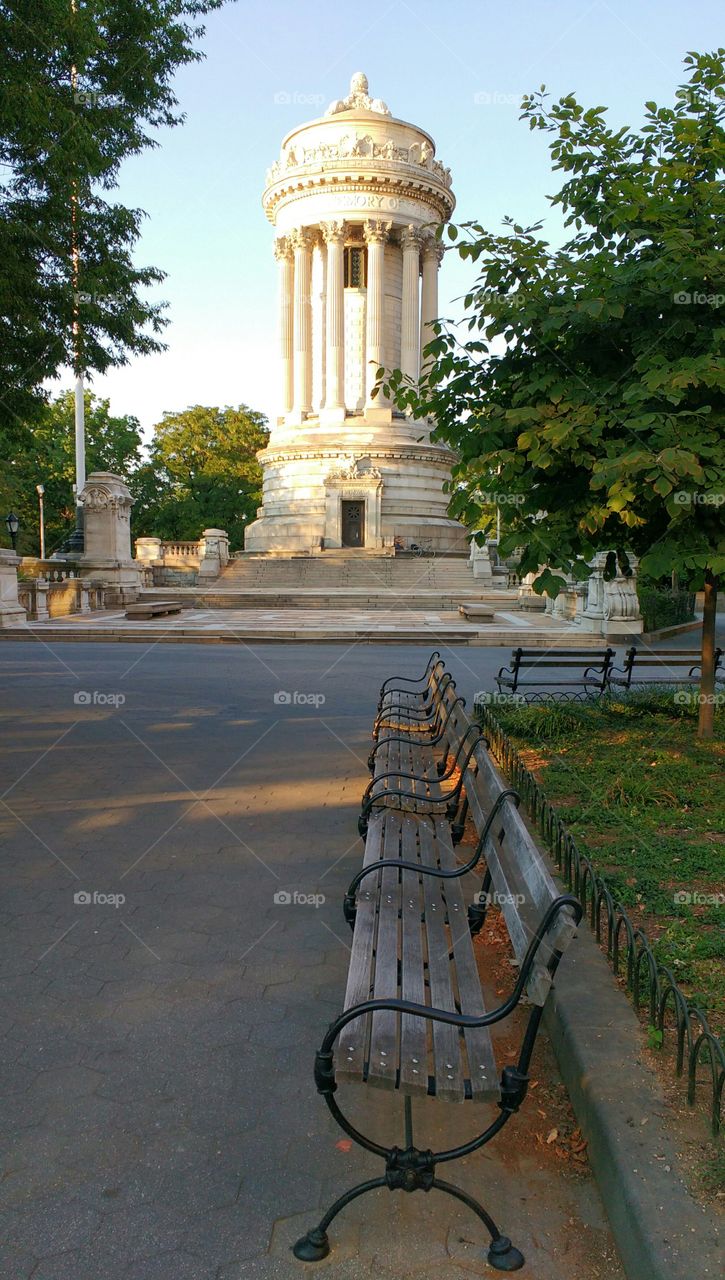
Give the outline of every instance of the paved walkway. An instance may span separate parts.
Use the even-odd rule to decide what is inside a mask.
[[[341,1005],[349,945],[340,909],[342,891],[362,852],[355,825],[376,691],[385,673],[424,666],[424,649],[305,646],[223,647],[65,644],[52,650],[35,642],[2,647],[2,786],[1,790],[3,1131],[7,1142],[1,1205],[0,1273],[21,1280],[290,1280],[306,1271],[289,1254],[290,1243],[344,1187],[379,1171],[379,1163],[344,1142],[313,1088],[310,1065],[322,1031]],[[620,1279],[601,1205],[590,1178],[553,1177],[530,1154],[518,1156],[511,1141],[526,1123],[514,1120],[504,1141],[453,1168],[450,1177],[480,1196],[528,1256],[531,1280],[600,1275]],[[335,1277],[435,1275],[440,1280],[488,1272],[476,1221],[446,1198],[377,1194],[343,1215],[334,1228],[335,1251],[318,1273]],[[504,652],[463,649],[445,655],[466,694],[488,686]],[[373,1104],[382,1136],[393,1114],[386,1096],[352,1091],[353,1113]],[[447,1107],[442,1115],[447,1137],[471,1132],[468,1110]],[[295,905],[279,898],[293,893],[325,895],[322,906]],[[432,1141],[441,1130],[435,1102],[425,1109]]]
[[[123,610],[108,610],[84,614],[74,614],[45,621],[20,624],[0,634],[0,638],[16,638],[28,629],[43,639],[104,636],[111,638],[180,637],[191,640],[251,641],[256,640],[304,640],[352,641],[368,636],[380,640],[422,641],[434,646],[441,643],[504,646],[537,643],[603,648],[603,639],[581,632],[580,628],[538,612],[518,612],[492,602],[493,621],[485,623],[467,620],[456,610],[411,608],[403,603],[387,607],[335,607],[333,602],[327,609],[299,606],[286,608],[227,608],[215,609],[186,607],[181,613],[140,621],[127,619]]]

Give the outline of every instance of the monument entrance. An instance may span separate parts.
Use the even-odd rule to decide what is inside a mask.
[[[365,546],[364,528],[364,502],[350,501],[343,500],[341,504],[341,538],[342,546],[352,548]]]

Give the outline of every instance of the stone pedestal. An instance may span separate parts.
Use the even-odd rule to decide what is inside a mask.
[[[161,561],[163,557],[162,540],[156,537],[147,536],[135,539],[135,557],[138,563],[145,563]]]
[[[13,551],[0,549],[0,628],[26,622],[26,611],[20,604],[18,598],[18,589],[17,570],[21,558]]]
[[[632,557],[630,561],[633,573],[628,577],[620,573],[610,582],[605,581],[604,574],[608,552],[596,553],[590,565],[592,571],[587,586],[586,602],[577,617],[576,622],[585,631],[602,636],[609,640],[643,633],[643,625],[636,588],[638,561]]]
[[[525,611],[545,611],[547,607],[547,596],[536,594],[533,589],[533,584],[540,571],[527,573],[522,579],[518,589],[518,608]]]
[[[95,472],[89,475],[79,498],[84,510],[85,549],[80,561],[80,575],[101,583],[110,590],[109,603],[123,605],[136,599],[142,580],[141,567],[131,558],[130,515],[133,499],[123,479],[111,472]]]
[[[214,528],[204,530],[200,543],[200,557],[199,576],[200,580],[217,578],[229,560],[229,539],[226,531]]]
[[[475,579],[481,580],[482,584],[493,585],[493,569],[488,545],[480,545],[472,539],[470,549],[470,559],[473,575]]]

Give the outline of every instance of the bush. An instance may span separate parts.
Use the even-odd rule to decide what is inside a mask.
[[[654,587],[645,587],[640,585],[637,592],[644,621],[644,631],[651,631],[688,622],[694,620],[695,594],[687,591],[675,591]]]

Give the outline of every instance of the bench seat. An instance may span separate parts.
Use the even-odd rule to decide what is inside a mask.
[[[472,1016],[481,1016],[485,1009],[460,878],[443,879],[391,867],[367,876],[358,889],[356,915],[344,1008],[348,1009],[370,998],[398,998]],[[336,1057],[336,1078],[367,1083],[385,1089],[398,1089],[410,1095],[433,1095],[449,1101],[497,1101],[500,1095],[498,1075],[488,1028],[465,1029],[386,1010],[355,1019],[341,1034]],[[369,824],[363,867],[370,867],[382,858],[395,858],[450,871],[458,868],[446,819],[416,817],[398,812],[375,813]]]
[[[158,616],[177,613],[181,611],[183,605],[179,602],[163,601],[138,602],[128,606],[125,613],[125,617],[132,620],[141,619],[148,619]]]

